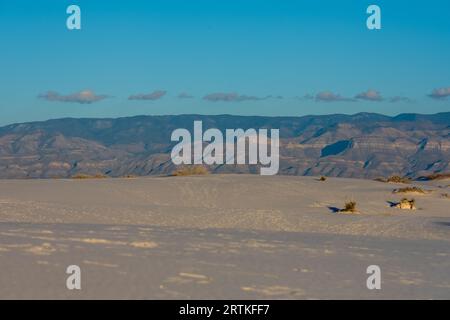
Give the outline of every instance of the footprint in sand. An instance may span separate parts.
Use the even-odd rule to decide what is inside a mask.
[[[141,248],[145,249],[154,248],[158,247],[158,244],[154,242],[138,241],[133,241],[135,242],[131,242],[129,245],[136,248]]]
[[[43,243],[42,245],[38,246],[33,246],[29,248],[25,249],[26,252],[31,253],[35,255],[50,255],[56,251],[56,249],[49,243]]]
[[[166,283],[179,284],[207,284],[211,283],[212,279],[204,275],[199,274],[180,272],[177,276],[171,277],[170,277],[165,281]]]
[[[277,246],[264,241],[252,239],[249,240],[244,244],[248,247],[253,248],[270,249],[277,248]]]
[[[249,287],[241,287],[242,291],[250,292],[267,296],[302,296],[305,294],[304,290],[296,288],[292,288],[283,286],[251,286]]]
[[[158,246],[158,244],[154,242],[148,241],[134,241],[129,243],[122,241],[117,241],[104,239],[94,238],[82,238],[80,239],[72,238],[68,240],[92,244],[114,245],[124,246],[122,245],[128,245],[132,247],[145,249],[154,248]]]
[[[88,260],[84,260],[83,262],[84,264],[97,266],[111,268],[116,268],[120,266],[116,264],[113,264],[102,262]]]
[[[123,245],[127,243],[120,241],[114,241],[105,239],[93,238],[71,238],[67,240],[86,243],[91,244],[102,244],[119,245]]]

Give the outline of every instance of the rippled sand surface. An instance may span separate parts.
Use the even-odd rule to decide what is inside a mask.
[[[329,178],[324,183],[313,177],[267,177],[244,175],[211,175],[194,177],[160,177],[129,179],[69,180],[0,180],[0,298],[78,298],[87,299],[110,298],[185,299],[270,299],[361,298],[365,299],[404,298],[450,298],[450,205],[448,180],[426,183],[413,183],[427,193],[399,195],[391,191],[407,185],[352,179]],[[382,290],[368,290],[366,286],[366,268],[370,265],[379,265],[382,273]],[[66,287],[66,268],[70,265],[80,265],[82,289],[70,291]],[[402,197],[415,198],[417,210],[401,210],[393,207]],[[344,214],[337,211],[352,200],[357,202],[358,214]]]

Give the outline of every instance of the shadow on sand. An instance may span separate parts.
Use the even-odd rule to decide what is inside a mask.
[[[388,203],[390,207],[396,207],[399,203],[398,202],[388,201],[386,202]]]
[[[450,222],[442,221],[439,221],[437,222],[434,223],[441,226],[450,227]]]
[[[328,206],[328,209],[333,213],[337,213],[341,211],[341,209],[336,207]]]

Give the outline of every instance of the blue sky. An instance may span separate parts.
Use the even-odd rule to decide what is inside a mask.
[[[123,1],[77,0],[0,1],[0,96],[0,125],[62,117],[114,117],[144,114],[192,114],[289,115],[372,112],[392,115],[405,112],[429,113],[450,111],[450,2],[446,0],[413,1],[349,0],[340,1],[204,0]],[[366,8],[371,4],[380,5],[382,12],[382,30],[371,31],[366,28]],[[66,8],[71,4],[79,5],[82,13],[82,30],[69,31],[66,27]]]

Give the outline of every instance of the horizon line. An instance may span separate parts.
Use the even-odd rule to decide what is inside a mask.
[[[343,116],[352,117],[360,115],[375,115],[393,119],[402,116],[430,116],[446,114],[450,114],[449,110],[444,112],[426,113],[400,113],[392,116],[381,113],[371,112],[359,112],[351,114],[345,113],[315,114],[310,114],[299,116],[286,116],[282,115],[278,116],[250,115],[225,114],[163,114],[155,115],[147,114],[142,114],[130,116],[112,117],[72,117],[50,118],[45,120],[41,120],[9,123],[11,124],[0,125],[0,129],[12,126],[25,124],[40,123],[62,120],[115,120],[131,118],[146,117],[178,117],[189,116],[212,117],[219,117],[223,116],[234,117],[241,117],[273,118],[301,118],[316,117],[339,116]]]

